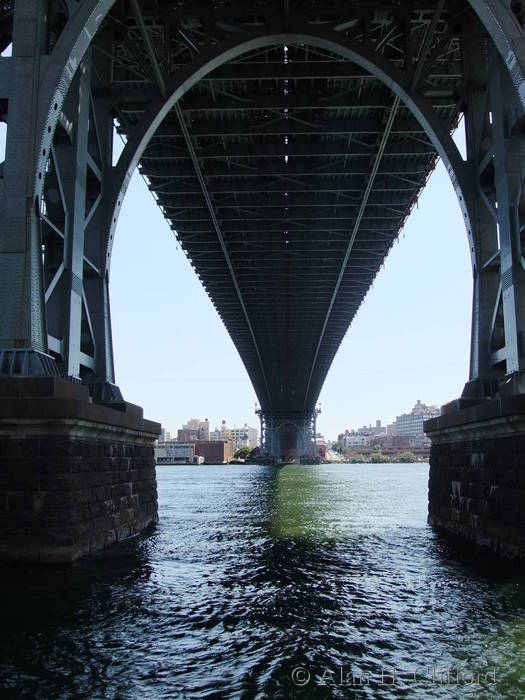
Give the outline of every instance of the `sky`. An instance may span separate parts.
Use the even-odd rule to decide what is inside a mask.
[[[351,326],[335,358],[320,397],[321,411],[317,429],[332,440],[341,432],[380,420],[387,423],[411,409],[416,401],[440,405],[458,397],[468,376],[472,283],[470,257],[461,212],[444,166],[439,163]],[[213,427],[225,419],[230,427],[259,424],[254,412],[256,397],[242,362],[222,323],[141,177],[135,172],[124,201],[115,238],[110,279],[110,290],[116,378],[126,400],[143,406],[145,417],[160,421],[172,434],[189,418],[208,418]],[[460,126],[455,135],[459,148],[464,151],[464,134]]]

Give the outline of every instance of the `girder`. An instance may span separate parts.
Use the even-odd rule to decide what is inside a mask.
[[[471,379],[523,371],[525,320],[521,306],[523,223],[520,161],[523,151],[520,123],[524,105],[522,16],[512,4],[458,0],[399,2],[366,2],[251,0],[215,4],[190,0],[85,0],[81,3],[17,0],[16,6],[5,2],[0,17],[0,44],[15,38],[12,61],[0,60],[0,106],[9,119],[7,161],[0,182],[5,229],[0,246],[5,300],[11,285],[25,305],[20,319],[3,300],[2,347],[52,354],[63,372],[99,384],[114,383],[108,289],[113,234],[126,185],[136,164],[238,347],[266,416],[300,415],[309,421],[325,376],[341,341],[441,154],[460,199],[473,260],[475,285]],[[464,164],[449,134],[466,114],[468,158]],[[127,143],[117,165],[110,164],[113,125]],[[15,361],[16,355],[3,353],[13,367],[47,366],[46,362]],[[20,143],[25,148],[24,165],[14,163]]]
[[[337,59],[319,61],[313,60],[294,61],[294,65],[285,64],[281,61],[271,60],[258,62],[253,60],[247,65],[243,62],[233,62],[219,68],[211,75],[204,78],[203,83],[226,82],[230,83],[250,81],[265,81],[288,80],[296,81],[325,80],[350,80],[358,82],[365,81],[373,82],[372,76],[362,69],[352,64],[338,61]],[[434,67],[426,79],[440,80],[445,82],[460,79],[462,75],[460,62],[449,62],[445,68],[441,63]],[[393,59],[395,63],[403,65],[403,57]]]
[[[193,139],[200,137],[206,139],[229,139],[239,137],[245,138],[249,136],[255,138],[266,136],[279,137],[322,134],[327,136],[370,135],[382,134],[384,127],[380,119],[355,117],[334,119],[330,118],[323,119],[322,115],[310,121],[295,115],[291,110],[288,114],[268,115],[255,120],[253,118],[237,119],[213,118],[209,115],[204,119],[194,119],[195,123],[192,127],[191,134]],[[394,133],[424,135],[424,129],[416,120],[408,118],[404,120],[399,120],[393,128]],[[161,127],[155,132],[154,141],[161,141],[165,138],[173,138],[179,136],[178,124],[166,120]]]
[[[285,143],[258,143],[243,141],[229,143],[227,156],[222,142],[210,145],[203,149],[197,143],[197,149],[200,161],[235,159],[243,158],[250,161],[256,158],[263,158],[267,159],[272,157],[283,158],[287,155],[291,157],[318,157],[322,159],[335,156],[350,159],[370,155],[371,145],[354,140],[330,139],[321,134],[321,138],[316,140],[296,139],[288,143],[285,150]],[[389,156],[401,162],[405,159],[409,159],[415,156],[433,156],[436,152],[431,143],[418,140],[413,140],[400,134],[397,139],[393,135],[385,150],[385,157]],[[146,149],[141,159],[144,164],[152,160],[161,161],[188,160],[187,151],[175,144],[163,144],[162,147],[152,142]]]

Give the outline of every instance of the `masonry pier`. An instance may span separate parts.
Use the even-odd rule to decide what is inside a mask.
[[[57,377],[9,377],[0,375],[0,560],[51,563],[71,562],[136,533],[157,521],[157,494],[153,445],[160,432],[160,424],[143,419],[141,408],[125,402],[106,404],[92,402],[85,386]]]
[[[486,401],[477,405],[461,408],[461,400],[444,406],[443,415],[425,423],[425,430],[432,442],[430,460],[429,495],[429,522],[438,529],[456,536],[459,540],[474,544],[504,557],[525,561],[525,395],[515,395]]]

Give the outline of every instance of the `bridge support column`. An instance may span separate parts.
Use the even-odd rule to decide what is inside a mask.
[[[153,445],[160,431],[159,424],[143,419],[141,408],[126,403],[96,404],[91,401],[87,389],[79,384],[56,377],[0,377],[0,560],[51,563],[71,562],[140,531],[157,520],[157,497]]]
[[[0,372],[19,372],[23,371],[41,373],[53,372],[54,361],[48,354],[43,286],[41,234],[38,203],[33,196],[35,169],[35,151],[37,147],[38,88],[44,51],[46,3],[42,0],[22,0],[16,3],[13,34],[13,57],[0,58],[0,62],[9,60],[10,70],[9,88],[2,98],[7,99],[8,125],[5,162],[0,180]],[[35,176],[42,178],[41,172]]]
[[[316,422],[318,411],[314,411],[305,415],[299,423],[296,458],[297,462],[309,464],[315,463],[319,461],[316,445]]]
[[[499,398],[457,411],[455,403],[444,407],[444,416],[425,422],[425,431],[432,441],[430,461],[429,496],[429,523],[438,529],[449,533],[470,544],[488,549],[502,556],[519,560],[525,560],[525,395]]]
[[[310,463],[318,461],[318,457],[315,445],[317,410],[310,412],[284,413],[267,413],[261,412],[261,454],[263,458],[276,463],[293,461],[297,462]]]
[[[3,70],[10,78],[1,97],[8,103],[6,157],[0,182],[0,374],[31,376],[58,375],[82,379],[96,400],[122,401],[122,395],[115,384],[109,302],[109,268],[112,234],[110,230],[113,216],[110,192],[112,185],[113,112],[110,99],[104,90],[110,79],[112,68],[111,48],[103,30],[98,39],[98,52],[87,50],[60,105],[50,99],[43,87],[49,66],[48,4],[43,0],[20,0],[14,9],[13,56],[0,59],[9,66]],[[43,121],[48,111],[61,112],[51,147],[39,148]]]
[[[523,134],[523,109],[505,63],[495,48],[478,35],[464,38],[464,54],[467,95],[465,114],[467,161],[474,187],[471,205],[472,245],[474,281],[470,380],[465,387],[462,398],[444,407],[442,416],[425,424],[425,430],[431,441],[429,492],[429,522],[437,528],[454,535],[472,545],[478,545],[504,556],[521,560],[525,558],[525,381],[525,199],[523,165],[525,158],[525,138]]]

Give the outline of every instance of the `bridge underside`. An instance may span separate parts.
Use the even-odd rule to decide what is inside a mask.
[[[110,398],[113,390],[99,387],[114,383],[107,288],[114,220],[128,172],[110,165],[113,124],[128,146],[130,168],[135,162],[221,317],[245,365],[264,412],[312,412],[337,349],[436,162],[440,132],[447,138],[465,109],[465,86],[469,82],[461,45],[468,26],[477,21],[467,3],[459,0],[382,8],[366,2],[352,4],[301,2],[292,11],[286,2],[227,3],[219,10],[191,3],[147,2],[116,2],[102,24],[62,106],[51,148],[47,150],[41,200],[46,328],[42,329],[42,350],[53,357],[61,373],[79,377],[93,386],[94,395]],[[404,93],[416,96],[431,116],[432,134],[410,101],[403,100]],[[66,17],[58,12],[47,28],[54,41]],[[5,349],[21,348],[23,332],[0,342]],[[26,360],[5,355],[3,365],[20,366]],[[179,84],[184,86],[179,100],[170,99]],[[81,166],[71,173],[73,158]]]
[[[334,355],[435,163],[437,150],[408,108],[375,76],[339,54],[300,41],[254,49],[224,64],[197,82],[169,112],[142,154],[139,167],[232,338],[247,369],[264,412],[312,412]],[[127,28],[115,48],[116,60],[111,96],[118,111],[118,131],[127,138],[142,117],[157,86],[142,75],[149,56],[135,20],[124,15],[119,18]],[[417,72],[427,99],[449,132],[456,124],[460,111],[456,93],[462,74],[459,40],[447,42],[447,53]],[[172,75],[193,52],[180,38],[167,48],[162,23],[145,14],[158,54],[172,57],[162,69]],[[379,13],[371,16],[370,32],[381,56],[395,65],[407,35],[395,35]],[[415,14],[407,30],[416,56],[429,44],[433,13],[430,9]],[[441,18],[432,31],[449,32],[448,23]]]
[[[213,3],[159,0],[15,0],[0,7],[0,49],[13,42],[13,56],[0,58],[0,107],[8,126],[6,156],[0,174],[0,373],[11,375],[61,375],[88,385],[93,402],[123,405],[114,374],[109,295],[111,251],[118,215],[129,179],[137,166],[215,306],[244,363],[259,400],[267,454],[276,459],[305,459],[315,454],[315,407],[332,359],[439,157],[448,169],[462,210],[472,258],[474,286],[470,375],[458,411],[469,405],[525,392],[525,240],[523,182],[525,91],[525,40],[522,2],[448,0],[407,2],[250,0]],[[463,117],[468,155],[464,161],[450,136]],[[126,142],[116,163],[112,163],[115,134]]]

